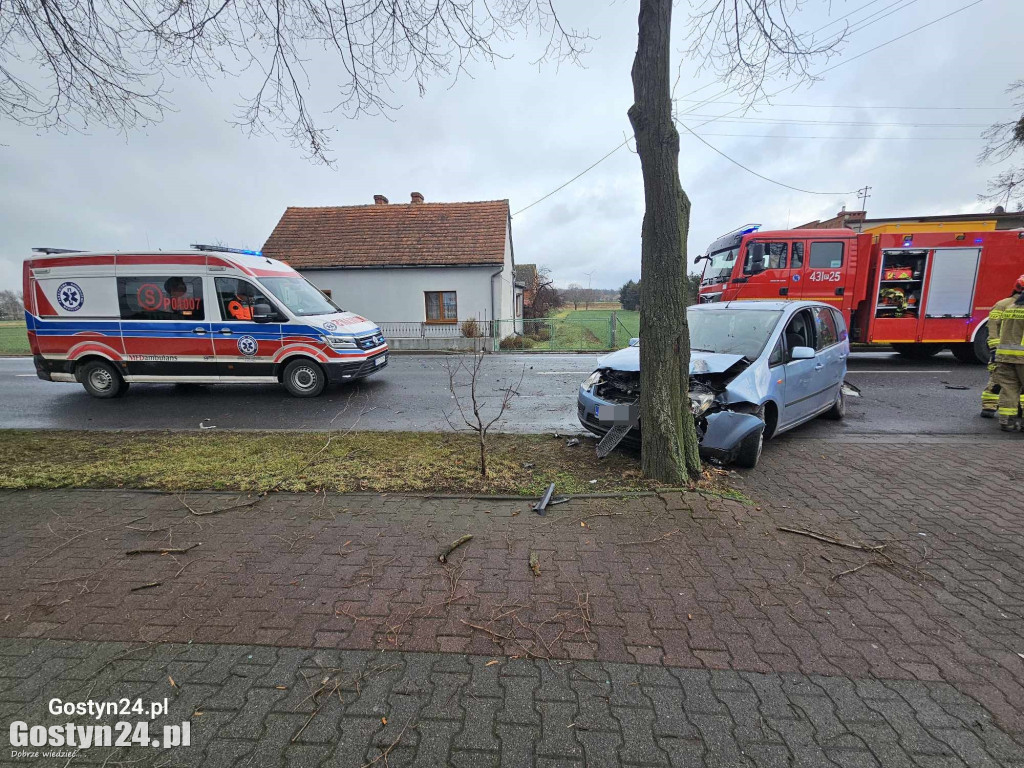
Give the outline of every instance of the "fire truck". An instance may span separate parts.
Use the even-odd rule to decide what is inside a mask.
[[[699,302],[765,299],[819,300],[841,309],[850,330],[851,342],[889,346],[906,357],[926,358],[948,347],[959,361],[984,363],[989,360],[987,321],[992,304],[1009,295],[1016,278],[1024,272],[1024,230],[982,231],[943,231],[900,233],[858,233],[851,229],[804,229],[764,231],[757,225],[748,225],[717,239],[695,263],[704,262]]]

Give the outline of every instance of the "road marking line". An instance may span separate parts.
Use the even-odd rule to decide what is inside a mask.
[[[952,373],[952,370],[866,370],[848,369],[848,374],[857,374],[866,373],[875,374],[904,373],[927,374]]]
[[[591,368],[583,371],[540,371],[534,373],[537,375],[585,375],[593,372]]]
[[[35,378],[37,374],[16,374],[13,376],[18,377],[31,377]]]

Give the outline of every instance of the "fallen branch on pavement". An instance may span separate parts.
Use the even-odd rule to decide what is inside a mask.
[[[392,750],[399,744],[405,733],[412,723],[412,718],[410,718],[400,732],[394,742],[393,742],[381,752],[382,753],[369,762],[365,763],[361,768],[370,768],[383,758],[385,765],[388,765],[387,757]]]
[[[874,565],[884,567],[886,563],[871,560],[853,568],[837,573],[831,576],[831,581],[838,581],[843,576],[850,574],[855,573],[868,566]]]
[[[161,555],[172,554],[183,554],[200,545],[197,543],[181,548],[164,547],[162,548],[143,548],[130,550],[125,553],[128,556],[144,554],[157,554]]]
[[[804,536],[835,545],[856,550],[878,552],[883,550],[886,545],[866,545],[853,542],[844,541],[816,532],[808,530],[777,526],[777,530]]]
[[[130,588],[132,589],[129,590],[133,592],[161,586],[162,582],[153,582]]]
[[[467,534],[456,540],[443,551],[439,554],[437,559],[441,563],[446,563],[448,558],[454,550],[473,539],[473,535]]]
[[[675,529],[656,538],[647,540],[620,542],[616,542],[616,546],[627,546],[649,544],[653,544],[658,543],[672,536],[680,531],[680,529]]]

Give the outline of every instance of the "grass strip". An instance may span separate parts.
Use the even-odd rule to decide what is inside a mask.
[[[328,445],[329,433],[208,431],[204,432],[147,431],[135,432],[0,430],[0,489],[109,488],[152,489],[166,491],[229,490],[260,492],[271,488],[287,491],[486,493],[537,496],[553,481],[559,494],[652,490],[656,485],[642,479],[636,454],[616,452],[602,461],[595,458],[594,441],[585,438],[578,447],[567,448],[564,440],[545,435],[492,435],[488,454],[489,478],[480,477],[475,436],[449,433],[379,432],[335,433]]]

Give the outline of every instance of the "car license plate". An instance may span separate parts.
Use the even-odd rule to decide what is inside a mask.
[[[596,411],[598,421],[619,424],[628,424],[631,420],[630,406],[623,404],[617,404],[615,405],[598,405]]]
[[[375,359],[375,366],[379,366],[385,363],[387,358],[386,354],[381,356]]]

